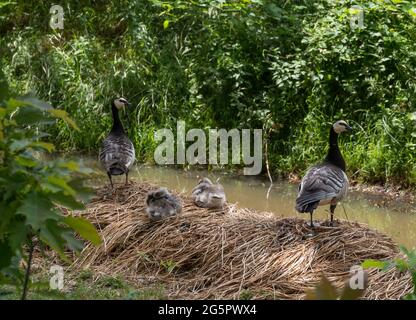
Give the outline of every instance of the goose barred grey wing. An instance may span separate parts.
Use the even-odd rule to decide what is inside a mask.
[[[111,134],[103,141],[99,156],[99,159],[106,171],[112,175],[119,175],[127,173],[133,164],[135,159],[135,150],[133,145],[126,135],[119,135]]]
[[[318,205],[327,204],[335,200],[338,201],[344,197],[348,189],[348,179],[344,171],[336,166],[330,164],[326,164],[310,168],[302,180],[296,202],[296,210],[300,212],[310,212],[318,207]]]

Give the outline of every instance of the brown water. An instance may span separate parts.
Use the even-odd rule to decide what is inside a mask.
[[[228,202],[236,203],[240,206],[258,210],[272,212],[280,217],[302,217],[309,220],[309,214],[300,214],[293,208],[297,192],[297,185],[284,181],[277,181],[270,190],[269,197],[267,195],[270,184],[267,178],[255,176],[239,176],[227,173],[213,172],[202,170],[181,170],[170,167],[139,165],[132,170],[130,175],[132,179],[139,181],[145,181],[170,188],[177,191],[190,194],[193,188],[201,177],[208,177],[213,181],[217,181],[224,186]],[[382,197],[356,192],[350,192],[343,202],[336,207],[335,218],[343,219],[363,223],[390,236],[399,244],[412,248],[416,246],[416,206],[399,201],[388,205],[388,207],[377,204],[383,201]],[[329,206],[318,208],[314,214],[314,220],[329,219]],[[124,178],[114,177],[113,181],[117,183],[124,183]],[[102,182],[108,183],[106,179]]]

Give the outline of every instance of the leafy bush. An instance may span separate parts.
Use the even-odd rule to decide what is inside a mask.
[[[100,243],[100,238],[92,224],[82,218],[63,215],[59,208],[80,209],[84,208],[83,201],[88,200],[89,190],[83,186],[84,174],[90,171],[79,163],[58,159],[52,160],[47,155],[54,151],[54,145],[43,140],[48,135],[42,130],[46,127],[60,121],[77,130],[75,123],[70,119],[65,111],[53,108],[49,105],[34,98],[28,97],[16,99],[10,98],[0,103],[0,266],[0,284],[8,284],[23,287],[23,298],[25,297],[29,279],[30,266],[35,243],[41,246],[45,245],[57,252],[64,261],[68,261],[64,253],[67,249],[78,252],[82,249],[83,243],[75,237],[74,230],[83,238],[88,240],[95,244]],[[27,260],[26,274],[24,275],[20,267],[21,257]]]

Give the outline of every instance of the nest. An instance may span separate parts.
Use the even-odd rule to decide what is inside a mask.
[[[271,299],[303,299],[307,289],[314,287],[324,275],[340,289],[349,278],[351,266],[360,264],[364,259],[393,259],[400,254],[398,248],[390,238],[361,224],[339,220],[333,228],[325,222],[317,228],[315,236],[307,237],[310,230],[303,219],[297,218],[280,219],[269,213],[261,213],[229,204],[222,210],[210,210],[196,207],[189,196],[181,195],[184,209],[180,215],[156,222],[151,222],[145,212],[145,201],[147,193],[157,187],[146,183],[132,183],[127,186],[119,186],[111,196],[107,188],[97,189],[97,195],[84,211],[74,213],[89,219],[100,231],[103,241],[100,246],[87,245],[82,254],[74,264],[75,268],[89,268],[107,275],[120,275],[139,286],[143,284],[143,279],[163,284],[167,289],[169,298],[193,299],[238,299],[248,295],[252,298]],[[364,295],[364,299],[398,299],[412,290],[410,274],[400,274],[393,270],[383,271],[368,269],[368,286]]]

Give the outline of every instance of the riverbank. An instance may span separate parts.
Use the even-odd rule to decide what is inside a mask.
[[[349,192],[358,192],[383,198],[376,201],[378,206],[385,206],[394,205],[395,201],[407,202],[409,204],[416,204],[416,187],[405,187],[404,185],[397,183],[379,184],[362,181],[349,177],[350,183]],[[267,172],[262,172],[261,174],[253,176],[244,176],[243,169],[232,165],[217,166],[195,165],[156,165],[151,162],[136,163],[136,167],[145,169],[158,167],[183,171],[185,176],[188,172],[200,172],[205,175],[211,173],[217,176],[227,177],[231,176],[238,177],[256,178],[269,185],[270,181]],[[83,159],[89,167],[97,170],[98,176],[105,177],[101,167],[97,161],[97,155],[94,153],[85,153],[73,152],[69,154],[63,152],[54,154],[54,156],[73,158],[74,157]],[[288,182],[295,185],[300,183],[302,176],[299,172],[290,171],[278,176],[274,175],[271,177],[274,183]]]

